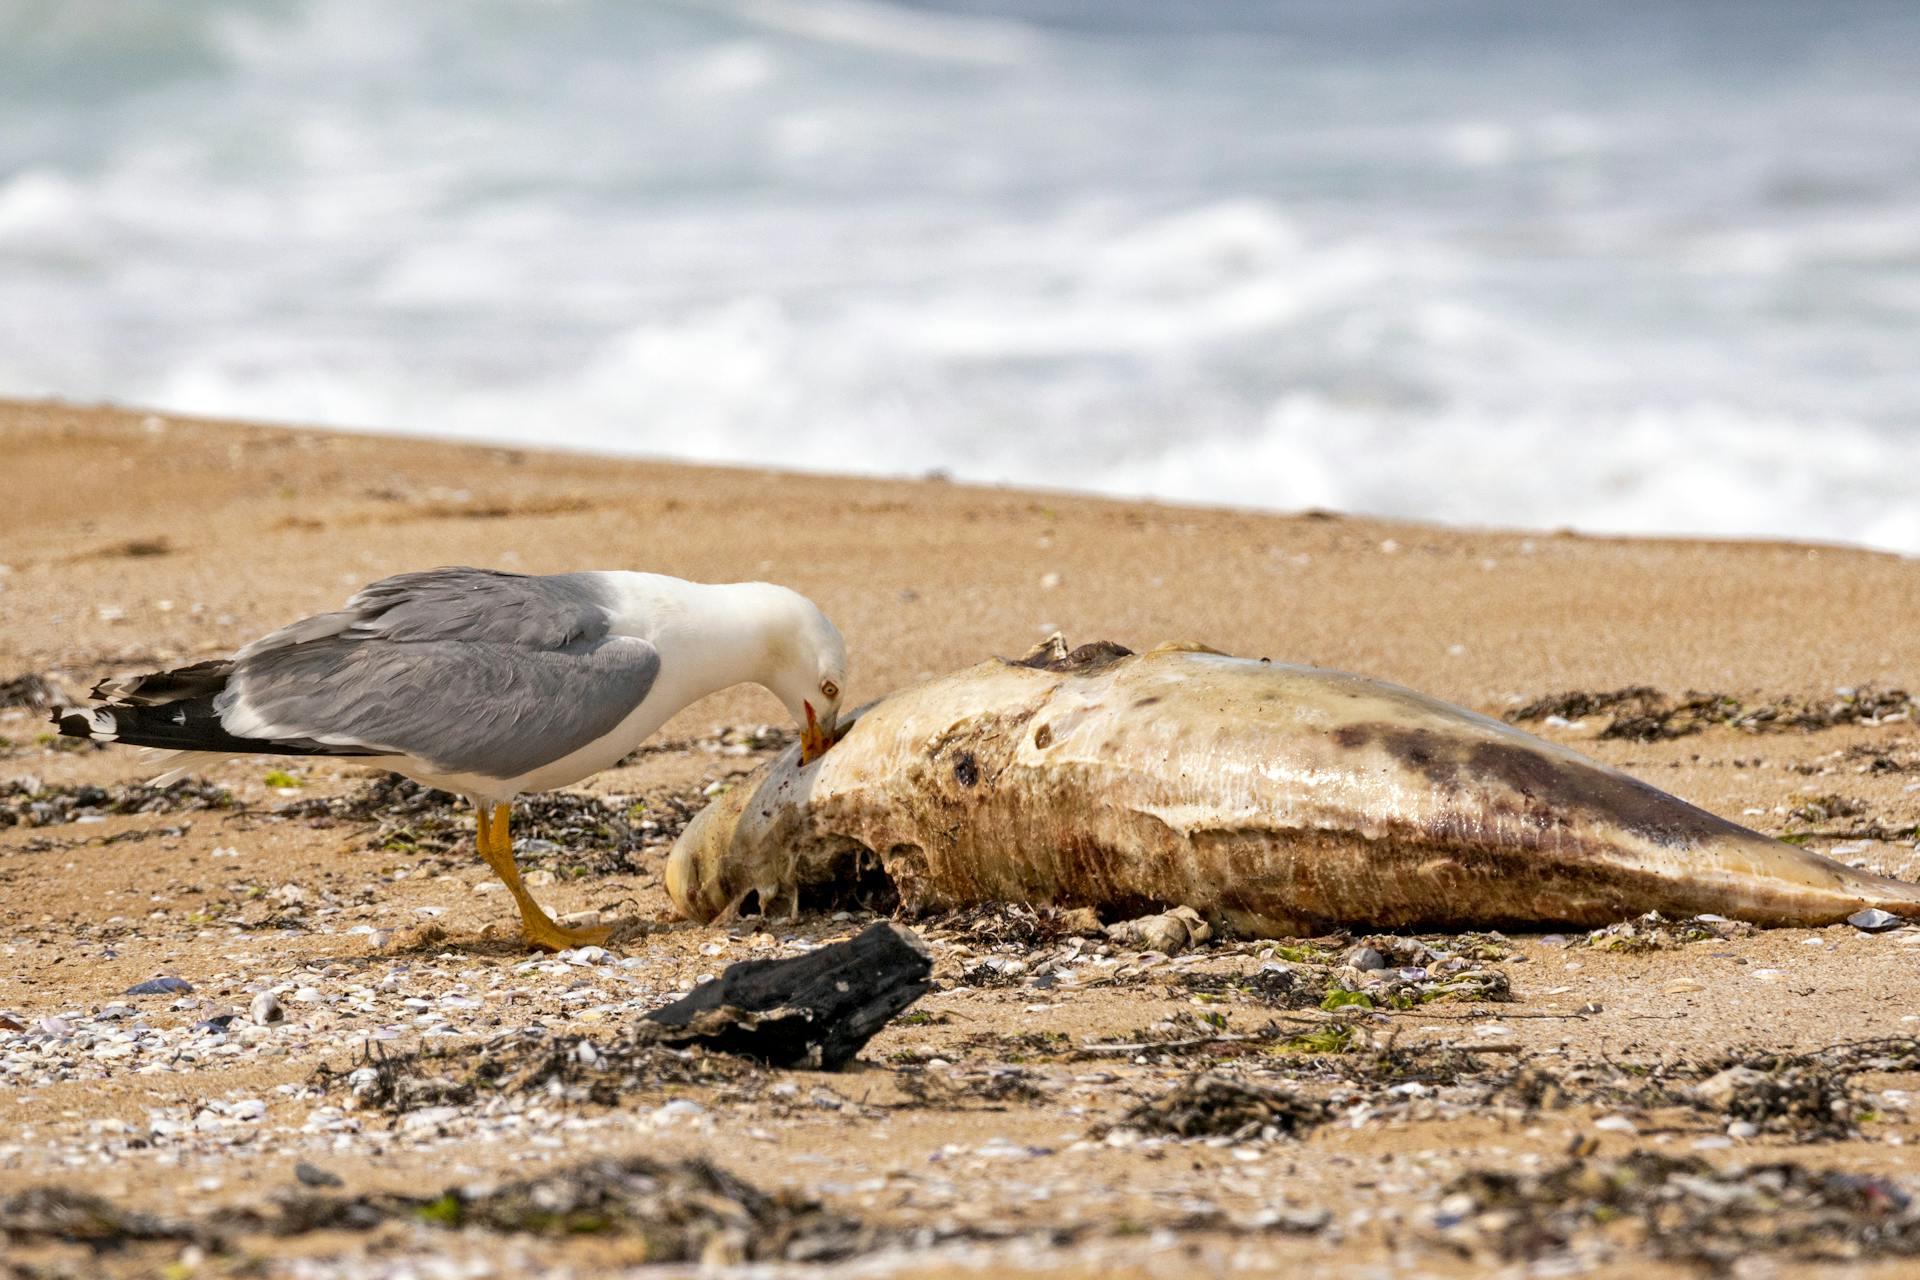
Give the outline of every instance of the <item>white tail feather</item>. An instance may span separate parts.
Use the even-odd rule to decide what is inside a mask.
[[[162,766],[164,771],[149,778],[149,785],[165,787],[203,769],[208,765],[232,758],[228,753],[200,751],[172,751],[148,749],[143,753],[145,765]]]

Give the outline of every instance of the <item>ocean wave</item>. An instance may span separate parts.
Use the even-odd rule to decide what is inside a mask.
[[[1761,537],[1789,528],[1801,539],[1858,542],[1891,549],[1920,552],[1920,509],[1910,500],[1907,478],[1920,473],[1920,452],[1911,441],[1843,420],[1815,423],[1712,403],[1597,411],[1576,406],[1513,408],[1453,406],[1441,414],[1381,414],[1299,395],[1276,404],[1257,428],[1204,438],[1105,470],[1101,490],[1260,508],[1347,510],[1451,522],[1618,533]]]
[[[918,473],[1273,508],[1316,506],[1487,524],[1837,539],[1920,552],[1920,373],[1910,355],[1920,306],[1920,86],[1883,52],[1920,33],[1918,12],[1859,0],[1819,15],[1779,0],[1732,45],[1705,7],[1662,17],[1657,60],[1644,28],[1568,7],[1511,27],[1493,0],[1395,8],[1407,21],[1383,26],[1336,9],[1220,3],[795,0],[502,0],[400,9],[359,0],[114,5],[34,2],[0,8],[0,80],[13,96],[0,146],[0,393],[122,399],[165,409],[821,470]]]
[[[995,66],[1021,62],[1037,54],[1043,45],[1038,31],[1016,21],[863,0],[674,0],[684,6],[710,8],[736,20],[782,34],[869,51],[937,62]]]

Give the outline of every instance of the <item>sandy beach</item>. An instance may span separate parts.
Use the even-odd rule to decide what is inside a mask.
[[[630,566],[701,580],[777,580],[816,599],[847,636],[854,703],[1061,632],[1143,648],[1169,639],[1376,675],[1498,717],[1556,695],[1642,688],[1655,716],[1701,694],[1776,714],[1653,740],[1603,735],[1619,709],[1532,719],[1526,726],[1735,820],[1877,870],[1920,878],[1920,735],[1901,690],[1920,691],[1920,560],[1830,546],[1610,538],[1191,508],[952,484],[731,470],[177,418],[49,403],[0,403],[0,692],[0,922],[0,1224],[17,1275],[424,1275],[435,1256],[460,1275],[599,1274],[675,1253],[633,1233],[461,1228],[379,1198],[546,1176],[596,1158],[697,1159],[847,1223],[834,1274],[1196,1275],[1289,1270],[1332,1275],[1468,1275],[1555,1259],[1590,1274],[1697,1275],[1755,1251],[1703,1206],[1668,1197],[1691,1251],[1631,1206],[1606,1215],[1553,1210],[1536,1182],[1576,1158],[1608,1171],[1682,1160],[1694,1181],[1784,1162],[1920,1188],[1919,1046],[1920,932],[1730,929],[1611,947],[1548,934],[1410,944],[1471,956],[1497,998],[1343,1010],[1275,998],[1259,977],[1289,963],[1320,982],[1357,939],[1212,943],[1174,957],[1140,956],[1005,919],[927,922],[940,986],[837,1075],[641,1056],[605,1089],[550,1073],[523,1089],[483,1062],[541,1043],[615,1042],[623,1024],[730,962],[851,935],[861,918],[705,927],[672,920],[659,875],[668,837],[705,791],[764,761],[788,726],[770,694],[740,689],[694,706],[637,757],[575,789],[627,823],[604,859],[559,840],[530,856],[549,906],[621,922],[605,957],[531,958],[518,946],[506,897],[471,850],[472,817],[353,808],[371,776],[344,764],[237,758],[173,798],[142,796],[136,754],[52,742],[41,702],[78,695],[102,675],[214,657],[392,572],[452,563],[535,572]],[[1126,1115],[1204,1070],[1326,1107],[1295,1134],[1273,1121],[1178,1138]],[[25,1225],[22,1192],[74,1188],[172,1225],[167,1231],[100,1230],[101,1250]],[[1812,1103],[1716,1111],[1681,1094],[1762,1050]],[[367,1199],[366,1222],[262,1226],[289,1192]],[[1912,1263],[1842,1231],[1797,1255],[1891,1276]],[[449,1088],[395,1098],[349,1076],[385,1056]],[[784,1218],[707,1255],[710,1262],[756,1258]],[[1889,1044],[1784,1064],[1784,1056],[1879,1038]],[[1525,1187],[1497,1222],[1487,1178]],[[267,1026],[249,1015],[263,991],[284,1008]],[[1760,1217],[1741,1227],[1791,1266]],[[159,975],[191,989],[124,996]]]

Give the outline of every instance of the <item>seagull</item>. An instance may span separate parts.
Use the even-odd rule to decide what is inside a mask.
[[[800,726],[803,758],[817,759],[834,741],[847,667],[842,637],[816,604],[788,588],[766,583],[701,584],[649,573],[612,570],[532,575],[466,567],[446,567],[391,576],[360,589],[340,610],[298,620],[246,645],[231,656],[171,670],[104,680],[91,691],[97,705],[53,711],[61,734],[168,750],[162,784],[229,754],[349,757],[467,797],[478,812],[478,853],[513,894],[528,943],[553,951],[604,942],[610,928],[563,929],[542,910],[519,877],[507,828],[511,803],[519,795],[567,786],[615,764],[688,704],[735,684],[758,683],[780,698]]]

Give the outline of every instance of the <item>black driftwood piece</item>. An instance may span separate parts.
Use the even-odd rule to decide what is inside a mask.
[[[696,988],[689,996],[645,1015],[651,1037],[670,1044],[698,1043],[707,1048],[754,1058],[775,1066],[838,1070],[854,1057],[872,1035],[931,988],[931,957],[924,943],[907,929],[882,921],[851,939],[790,959],[744,961],[728,966],[718,978]]]

